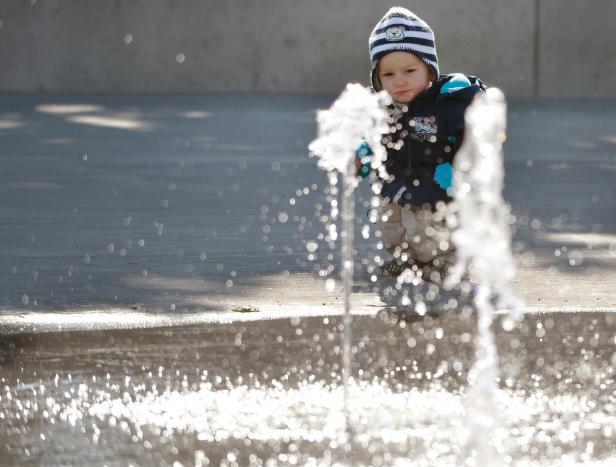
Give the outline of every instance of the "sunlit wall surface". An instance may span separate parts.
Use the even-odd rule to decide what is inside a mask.
[[[133,0],[81,2],[77,0],[4,2],[0,11],[0,62],[5,70],[0,76],[0,91],[37,91],[100,92],[276,91],[299,93],[338,94],[347,82],[368,80],[368,34],[392,2],[327,0],[292,2],[282,0],[229,2],[190,0],[180,2]],[[403,3],[428,21],[435,30],[442,72],[471,72],[504,90],[508,96],[595,97],[615,97],[613,82],[616,67],[613,52],[616,34],[610,20],[616,16],[616,4],[608,0],[593,0],[589,4],[572,0],[458,0],[437,0]]]

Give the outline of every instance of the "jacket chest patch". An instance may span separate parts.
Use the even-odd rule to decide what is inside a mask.
[[[409,135],[412,139],[423,142],[425,141],[436,142],[436,135],[438,131],[438,127],[436,123],[436,119],[433,115],[429,117],[414,117],[408,122],[411,129]]]

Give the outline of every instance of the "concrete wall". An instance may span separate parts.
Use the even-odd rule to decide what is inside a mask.
[[[539,37],[538,89],[540,95],[551,97],[569,96],[602,97],[616,97],[616,27],[614,20],[616,16],[616,2],[612,0],[589,0],[585,1],[541,0],[541,7],[539,13],[541,26]]]
[[[401,4],[417,12],[435,28],[442,72],[463,71],[476,74],[492,85],[500,86],[511,96],[616,97],[616,89],[613,85],[616,69],[616,29],[609,23],[616,13],[616,2],[605,0],[424,0],[402,2],[355,0],[0,0],[0,92],[92,92],[113,93],[136,92],[268,91],[300,93],[338,93],[349,80],[366,83],[369,69],[367,38],[375,23],[391,5]]]

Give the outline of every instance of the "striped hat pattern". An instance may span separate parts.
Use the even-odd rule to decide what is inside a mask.
[[[425,62],[434,72],[435,79],[439,77],[438,59],[435,44],[434,33],[427,23],[409,10],[402,7],[392,7],[376,25],[369,38],[369,47],[371,62],[371,84],[377,90],[376,70],[379,60],[388,53],[399,50],[412,52]]]

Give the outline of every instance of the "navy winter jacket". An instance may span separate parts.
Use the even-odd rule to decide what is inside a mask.
[[[447,190],[451,184],[453,159],[463,140],[464,126],[464,112],[478,92],[483,92],[486,88],[483,82],[476,77],[459,74],[441,76],[432,86],[406,105],[407,109],[396,119],[396,131],[385,136],[384,141],[387,151],[386,169],[389,176],[388,180],[383,180],[381,195],[392,202],[413,208],[430,206],[433,210],[438,201],[448,202],[452,199]]]

